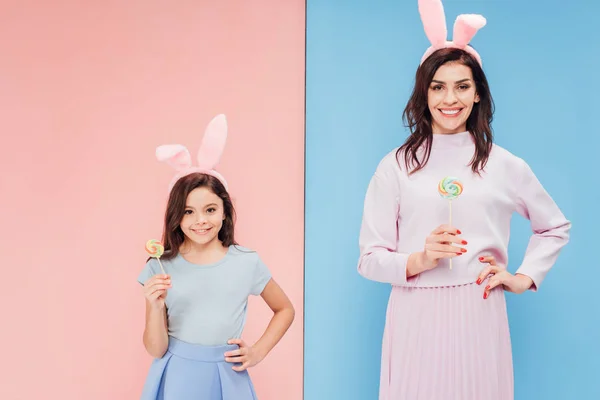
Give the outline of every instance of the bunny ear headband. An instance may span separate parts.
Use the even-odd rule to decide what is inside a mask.
[[[229,189],[225,178],[214,169],[218,163],[223,152],[225,146],[227,135],[227,122],[224,114],[220,114],[213,118],[207,126],[197,157],[197,166],[193,166],[191,157],[188,149],[184,146],[177,144],[163,145],[156,148],[156,156],[159,161],[167,163],[177,171],[169,186],[169,192],[179,179],[189,174],[199,172],[213,176],[220,180],[227,191]]]
[[[441,0],[418,0],[418,6],[426,35],[432,45],[426,51],[421,60],[421,64],[427,58],[436,50],[444,48],[457,48],[462,49],[473,55],[480,65],[482,65],[481,59],[479,55],[469,44],[479,29],[483,28],[486,24],[486,20],[483,16],[474,14],[467,14],[459,15],[455,21],[452,41],[447,41],[447,30],[444,10]]]

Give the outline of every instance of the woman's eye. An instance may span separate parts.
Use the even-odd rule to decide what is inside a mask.
[[[185,210],[184,214],[187,215],[193,214],[192,213],[193,211],[191,210]]]
[[[210,208],[206,210],[210,213],[212,213],[216,211],[216,209],[214,208]]]

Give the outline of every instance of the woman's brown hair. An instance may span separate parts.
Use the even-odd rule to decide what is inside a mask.
[[[459,63],[470,68],[479,98],[479,102],[474,104],[472,111],[468,119],[466,128],[474,138],[475,152],[470,163],[473,172],[478,173],[484,169],[492,149],[493,135],[491,126],[494,110],[494,105],[486,77],[480,65],[470,54],[463,50],[454,48],[445,48],[436,51],[424,61],[422,65],[417,69],[414,88],[403,114],[403,120],[411,133],[405,142],[396,153],[396,157],[399,161],[400,154],[404,153],[404,161],[406,169],[411,174],[423,168],[428,161],[430,155],[433,137],[432,126],[432,118],[428,105],[428,95],[429,87],[437,71],[442,65],[452,62]],[[424,154],[422,158],[419,157],[420,148],[424,145]]]

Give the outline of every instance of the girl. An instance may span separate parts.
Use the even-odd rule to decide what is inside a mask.
[[[419,6],[426,33],[433,46],[427,50],[417,71],[414,90],[403,114],[411,133],[404,145],[389,154],[380,162],[367,190],[360,239],[359,273],[368,279],[392,284],[386,319],[381,360],[380,400],[423,399],[468,400],[513,400],[513,366],[504,290],[516,293],[537,290],[568,239],[571,225],[542,186],[526,162],[493,143],[491,126],[493,102],[478,54],[468,44],[474,33],[486,23],[482,16],[460,16],[456,22],[453,42],[446,42],[444,13],[440,1],[420,0]],[[507,251],[511,215],[515,211],[530,220],[533,233],[523,262],[514,275],[507,270]],[[452,218],[456,225],[448,225],[448,202],[441,199],[436,186],[446,176],[459,177],[465,191],[452,204]]]
[[[220,115],[209,124],[198,158],[199,167],[192,167],[189,154],[184,147],[176,145],[158,147],[157,157],[179,170],[172,182],[165,218],[163,238],[165,252],[161,259],[166,274],[162,273],[160,264],[154,259],[149,260],[139,277],[146,300],[146,324],[143,337],[144,346],[150,355],[155,357],[143,389],[142,400],[249,400],[257,398],[247,370],[261,361],[279,341],[292,323],[294,316],[293,306],[257,254],[237,245],[234,236],[235,211],[228,193],[226,180],[214,170],[225,143],[226,125],[224,116]],[[246,319],[248,295],[260,295],[275,314],[263,336],[251,347],[240,338]]]

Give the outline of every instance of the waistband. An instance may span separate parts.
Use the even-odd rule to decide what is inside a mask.
[[[224,352],[230,351],[238,349],[238,345],[206,346],[184,342],[169,335],[169,342],[168,351],[176,356],[197,361],[208,362],[225,362]]]

